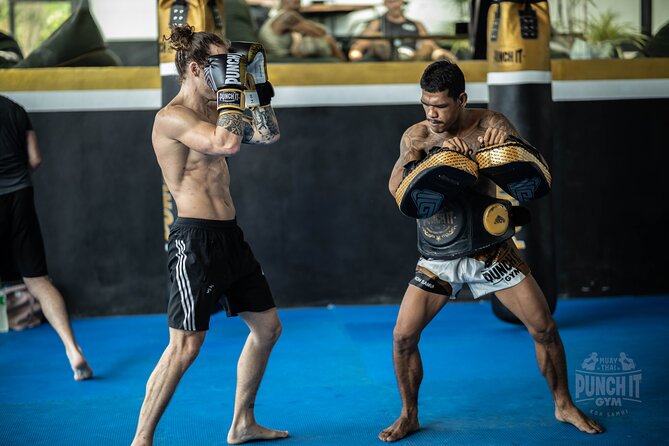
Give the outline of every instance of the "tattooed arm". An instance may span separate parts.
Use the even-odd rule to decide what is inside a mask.
[[[277,141],[280,136],[277,120],[273,110],[270,106],[253,108],[251,112],[252,118],[246,118],[242,113],[228,113],[219,115],[215,126],[184,106],[171,106],[163,109],[157,114],[154,127],[154,137],[176,140],[191,149],[205,154],[231,156],[239,152],[242,143],[257,144],[270,144]]]
[[[271,106],[257,107],[251,109],[251,113],[252,119],[245,117],[244,122],[244,129],[242,142],[248,144],[272,144],[280,139],[280,132],[277,119]]]
[[[203,120],[202,116],[187,108],[180,105],[164,107],[156,116],[153,132],[154,141],[159,140],[168,140],[177,141],[188,148],[204,154],[231,156],[239,152],[244,135],[245,127],[242,113],[229,113],[220,115],[216,124]]]
[[[506,117],[501,113],[490,110],[481,118],[480,125],[481,130],[484,134],[478,137],[478,142],[484,146],[484,147],[505,142],[509,135],[520,137],[519,133]]]
[[[392,170],[389,182],[389,190],[393,197],[403,178],[404,172],[404,166],[411,161],[415,161],[423,159],[426,155],[429,148],[426,139],[428,135],[428,131],[423,125],[417,124],[406,130],[401,139],[400,146],[400,155]]]

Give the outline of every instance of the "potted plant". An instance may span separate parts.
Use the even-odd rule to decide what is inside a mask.
[[[585,39],[591,46],[594,58],[607,58],[611,57],[624,58],[624,50],[626,46],[639,50],[643,47],[647,39],[647,37],[635,29],[631,24],[627,23],[619,22],[619,14],[609,9],[588,21],[584,34]]]

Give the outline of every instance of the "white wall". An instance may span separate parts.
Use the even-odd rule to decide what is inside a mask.
[[[641,4],[640,0],[595,0],[599,12],[604,12],[607,8],[619,12],[621,21],[630,23],[640,31],[641,27]],[[653,20],[651,25],[653,34],[657,32],[669,19],[669,0],[653,0],[652,5],[652,12]]]
[[[594,0],[594,5],[588,5],[587,10],[588,16],[595,17],[608,10],[618,13],[618,21],[622,23],[626,23],[632,26],[639,31],[641,30],[641,0]],[[669,20],[669,0],[653,0],[652,5],[652,13],[653,17],[652,28],[652,32],[655,33]],[[549,9],[551,9],[551,16],[557,18],[557,0],[549,0]],[[585,16],[585,11],[582,7],[575,10],[575,16],[582,21]],[[563,0],[563,4],[567,4],[567,0]]]
[[[652,31],[654,35],[665,23],[669,22],[669,0],[654,0],[653,4],[652,12],[653,16]]]
[[[433,34],[455,33],[455,23],[459,21],[469,21],[469,15],[461,16],[459,9],[455,3],[449,0],[411,0],[408,5],[405,12],[407,17],[418,20],[424,23],[428,31]]]
[[[108,41],[141,40],[156,40],[158,36],[157,13],[157,0],[89,0],[91,11],[101,29],[104,38]]]

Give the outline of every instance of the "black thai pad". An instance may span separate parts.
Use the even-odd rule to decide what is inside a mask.
[[[417,220],[418,242],[418,250],[424,258],[447,260],[468,256],[511,238],[515,233],[515,227],[527,223],[529,219],[528,211],[523,208],[512,206],[508,201],[490,197],[468,190],[455,198],[450,200],[437,212],[429,218]]]
[[[421,161],[415,164],[414,168],[410,170],[400,184],[395,194],[396,201],[402,213],[413,218],[429,218],[439,210],[445,201],[458,195],[464,190],[474,184],[478,177],[476,163],[468,157],[452,150],[441,149],[431,150],[429,155]]]
[[[515,137],[509,136],[506,142],[481,149],[476,154],[476,160],[479,166],[479,172],[494,182],[510,195],[520,201],[528,201],[542,197],[550,192],[552,178],[547,163],[537,149]]]

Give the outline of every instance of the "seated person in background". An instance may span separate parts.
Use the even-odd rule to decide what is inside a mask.
[[[345,61],[345,56],[337,46],[336,42],[324,26],[318,23],[304,18],[299,12],[301,4],[300,0],[279,0],[279,10],[272,14],[259,30],[259,39],[264,46],[269,56],[273,58],[278,58],[290,56],[301,58],[308,57],[335,57]]]
[[[393,45],[388,39],[361,39],[354,41],[349,50],[349,60],[354,61],[363,59],[370,60],[429,60],[448,59],[456,62],[456,57],[449,51],[442,48],[432,39],[419,39],[415,37],[428,35],[424,25],[420,22],[406,18],[403,12],[404,0],[384,0],[384,5],[387,9],[386,14],[370,22],[361,35],[374,37],[379,36],[393,38]]]

